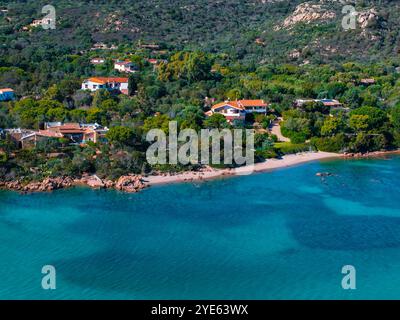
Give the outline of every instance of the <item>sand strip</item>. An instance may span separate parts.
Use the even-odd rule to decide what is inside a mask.
[[[203,171],[195,172],[190,171],[181,173],[174,175],[161,175],[144,177],[144,181],[149,185],[154,185],[176,183],[196,181],[207,180],[223,176],[246,175],[257,172],[267,171],[269,170],[288,167],[312,161],[327,159],[340,158],[342,154],[323,152],[309,152],[305,153],[301,153],[285,156],[280,159],[270,159],[264,162],[255,164],[254,166],[246,166],[235,169],[217,169],[207,168]]]

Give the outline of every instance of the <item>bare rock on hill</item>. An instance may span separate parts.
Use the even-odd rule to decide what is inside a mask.
[[[330,20],[336,18],[336,14],[334,11],[328,10],[320,4],[314,4],[309,2],[305,2],[298,5],[293,13],[290,15],[283,21],[282,26],[276,26],[277,31],[283,27],[287,29],[292,27],[299,23],[310,23],[316,21],[325,21]]]

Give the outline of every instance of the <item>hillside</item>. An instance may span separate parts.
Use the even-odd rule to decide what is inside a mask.
[[[49,23],[40,12],[45,1],[0,1],[0,84],[2,99],[0,105],[0,152],[0,181],[13,181],[17,178],[41,181],[48,177],[66,176],[80,178],[88,173],[114,180],[129,173],[170,172],[197,169],[199,164],[165,165],[150,164],[146,159],[147,142],[146,135],[151,129],[169,130],[170,121],[176,121],[180,130],[256,128],[255,157],[258,161],[313,149],[330,152],[363,153],[400,148],[400,114],[399,3],[394,1],[380,1],[379,7],[371,1],[357,1],[356,28],[346,31],[343,27],[342,1],[231,0],[221,1],[191,0],[97,1],[53,0],[56,11],[56,29],[42,29],[43,23]],[[281,117],[281,134],[289,140],[280,144],[277,137],[269,132],[269,127]],[[67,127],[56,125],[55,132],[45,128],[49,122],[64,122]],[[79,139],[74,135],[80,131]]]
[[[57,0],[52,2],[57,11],[57,30],[24,30],[33,20],[42,17],[40,10],[47,1],[0,1],[0,6],[7,9],[0,17],[0,34],[3,63],[8,64],[14,59],[3,57],[11,55],[31,56],[33,51],[48,49],[74,53],[87,49],[95,42],[126,44],[139,41],[163,43],[166,47],[179,50],[186,49],[198,49],[213,53],[227,53],[231,58],[260,63],[275,61],[289,61],[301,64],[305,62],[338,61],[342,59],[377,60],[398,54],[400,40],[399,29],[399,20],[400,5],[398,1],[379,1],[379,7],[376,1],[357,1],[358,21],[356,30],[344,31],[341,25],[343,3],[335,0],[313,1],[261,0],[227,0],[221,1],[199,0],[184,0],[174,1],[158,0],[136,1],[101,1]],[[35,52],[45,59],[47,54]]]

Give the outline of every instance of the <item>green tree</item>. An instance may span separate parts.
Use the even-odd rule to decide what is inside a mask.
[[[100,108],[102,103],[103,102],[108,99],[110,99],[111,95],[109,91],[105,89],[99,89],[101,90],[97,90],[94,95],[92,105],[93,107]]]
[[[169,132],[169,122],[172,120],[166,115],[157,115],[146,118],[144,122],[143,127],[144,132],[147,132],[152,129],[160,129],[166,134],[170,133]]]
[[[115,126],[110,128],[106,135],[106,137],[111,143],[116,145],[119,146],[130,146],[134,144],[135,140],[135,135],[134,130],[128,127],[119,126]]]
[[[240,89],[235,88],[230,90],[226,93],[226,97],[231,100],[234,101],[242,98],[243,96],[242,91],[241,93]]]
[[[362,131],[366,131],[369,127],[369,116],[367,115],[366,115],[355,114],[351,115],[349,122],[350,127],[356,132]]]
[[[343,120],[337,117],[329,117],[327,118],[326,118],[321,129],[321,135],[324,136],[332,136],[338,133],[343,129]]]
[[[135,95],[135,94],[138,89],[138,84],[140,81],[140,76],[137,74],[139,73],[134,73],[129,76],[128,85],[128,94],[131,96]]]
[[[204,119],[204,113],[201,108],[194,106],[186,106],[180,113],[178,116],[178,120],[180,129],[184,129],[189,128],[198,131],[201,129]]]
[[[390,119],[392,124],[396,130],[400,132],[400,104],[397,105],[391,109],[390,114]]]
[[[203,52],[195,51],[197,52],[188,52],[180,51],[172,56],[169,63],[161,63],[158,69],[158,78],[163,81],[167,81],[174,80],[183,79],[187,80],[192,83],[196,81],[205,80],[210,78],[211,72],[212,60],[209,55],[208,55]]]
[[[385,112],[378,108],[369,106],[364,106],[354,110],[350,113],[350,117],[354,116],[355,115],[368,116],[366,117],[359,117],[358,119],[361,121],[360,119],[364,119],[364,124],[368,125],[367,126],[364,130],[379,130],[386,121],[388,120]]]
[[[221,129],[229,127],[229,125],[225,117],[222,115],[218,113],[216,113],[212,115],[204,121],[204,127],[208,128],[209,129]]]

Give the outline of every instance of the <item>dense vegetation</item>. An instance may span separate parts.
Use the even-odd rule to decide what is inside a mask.
[[[273,29],[302,1],[194,1],[89,1],[52,1],[57,10],[58,22],[55,30],[27,27],[34,18],[39,18],[43,1],[0,1],[0,7],[8,8],[8,12],[0,14],[0,87],[13,87],[18,97],[18,101],[0,103],[0,128],[16,127],[37,129],[46,121],[99,123],[112,129],[107,136],[109,143],[91,144],[87,146],[69,146],[63,139],[40,144],[33,150],[20,150],[8,139],[0,139],[0,178],[7,179],[22,176],[38,179],[50,175],[79,175],[85,172],[95,172],[100,176],[114,178],[126,173],[190,169],[194,166],[150,166],[145,162],[146,132],[154,127],[168,130],[168,121],[176,120],[180,129],[257,127],[256,150],[257,160],[313,149],[338,152],[363,152],[400,147],[400,60],[397,56],[398,35],[396,10],[390,9],[398,4],[384,0],[379,9],[382,20],[365,31],[378,37],[374,42],[361,35],[361,29],[343,33],[337,20],[320,24],[300,24],[289,31]],[[119,76],[113,69],[113,59],[131,59],[141,70],[130,77],[130,96],[116,96],[101,90],[92,95],[79,89],[82,79],[91,76]],[[267,116],[250,117],[246,123],[228,124],[221,114],[206,118],[204,114],[215,101],[242,99],[263,99],[271,103],[271,113]],[[299,98],[337,98],[350,112],[332,113],[319,104],[307,104],[301,108],[293,108],[293,101]],[[277,143],[277,138],[263,131],[276,116],[283,116],[282,132],[292,143]],[[89,50],[98,41],[117,45],[116,50]],[[90,58],[105,57],[106,63],[97,66],[90,64]],[[147,58],[166,59],[156,69],[148,62]],[[287,54],[294,49],[301,49],[301,58],[293,58]],[[359,82],[364,78],[375,78],[375,84],[364,85]],[[141,44],[155,42],[160,48],[144,48]],[[329,53],[320,48],[329,44],[337,49]],[[368,8],[373,1],[364,1],[357,4],[362,8]],[[331,3],[333,10],[341,11]]]

